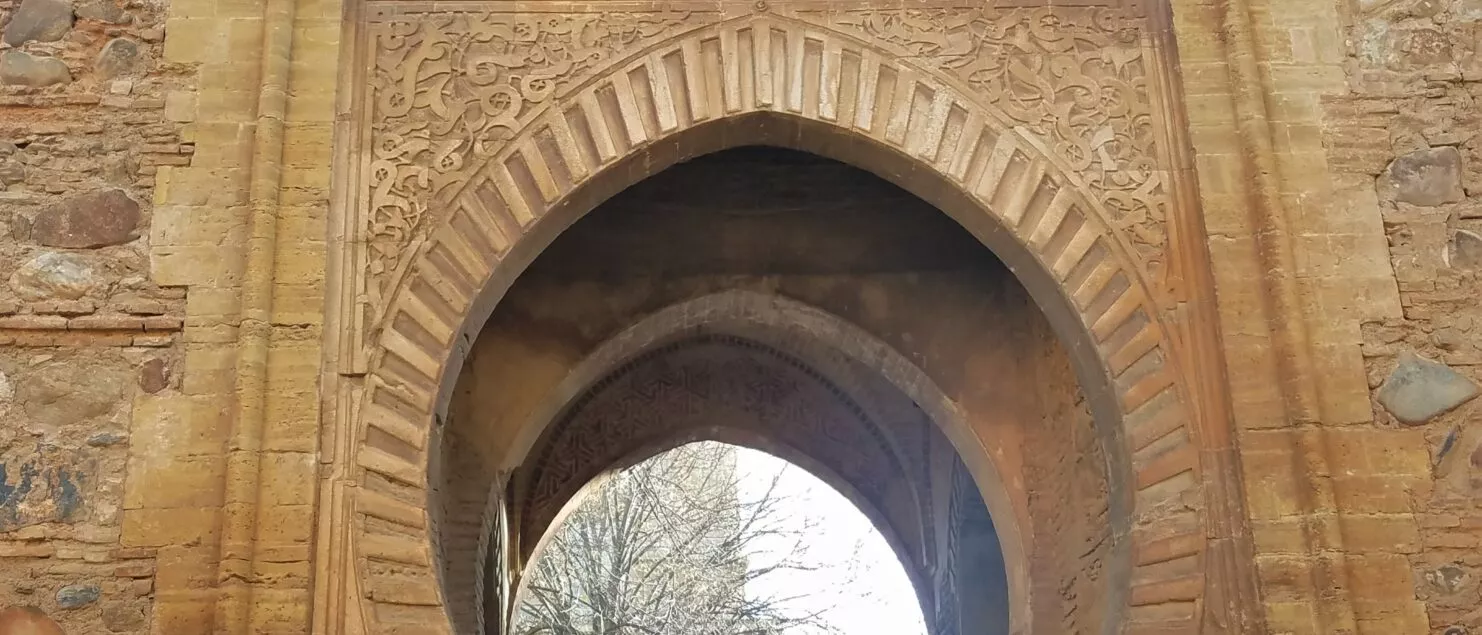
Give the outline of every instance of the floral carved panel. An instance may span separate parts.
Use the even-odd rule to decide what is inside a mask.
[[[664,3],[661,10],[639,11],[630,3],[571,5],[548,3],[537,12],[501,10],[501,2],[429,5],[409,2],[370,3],[360,46],[364,69],[356,97],[361,153],[353,228],[361,251],[353,264],[360,278],[345,302],[355,327],[347,335],[346,349],[358,360],[371,335],[384,324],[386,307],[419,244],[471,178],[539,115],[613,64],[684,32],[748,14],[771,12],[858,37],[893,52],[902,61],[946,73],[1003,115],[1004,123],[1034,136],[1093,192],[1154,280],[1167,260],[1168,170],[1157,146],[1156,121],[1149,89],[1145,18],[1141,0],[1074,0],[1051,3],[1011,0],[963,6],[923,3],[919,9],[870,8],[870,3]]]
[[[877,42],[892,44],[923,67],[944,69],[964,82],[983,100],[999,108],[1012,125],[1026,127],[1102,198],[1114,224],[1128,234],[1139,255],[1151,269],[1162,263],[1168,202],[1161,172],[1142,39],[1143,19],[1131,8],[1104,6],[1006,9],[989,5],[970,9],[859,9],[808,17]]]
[[[358,96],[359,109],[365,115],[359,135],[367,159],[360,175],[358,238],[363,247],[361,279],[352,303],[355,323],[364,325],[350,346],[358,351],[383,316],[393,290],[437,215],[488,160],[556,98],[621,54],[642,48],[685,28],[715,19],[694,11],[509,13],[475,7],[435,12],[407,10],[410,4],[388,3],[371,11],[372,19],[363,36],[366,74]]]

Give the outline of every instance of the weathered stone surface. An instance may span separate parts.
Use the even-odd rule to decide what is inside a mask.
[[[1379,180],[1380,191],[1398,202],[1419,206],[1432,206],[1461,201],[1465,195],[1462,188],[1461,156],[1455,148],[1449,146],[1413,152],[1398,158],[1391,162]]]
[[[165,360],[158,358],[152,358],[140,366],[139,383],[141,389],[150,394],[158,393],[169,385],[169,369]]]
[[[1436,593],[1451,594],[1455,593],[1467,582],[1468,576],[1466,570],[1452,564],[1439,567],[1424,574],[1425,581]]]
[[[97,447],[109,447],[124,441],[127,437],[122,433],[114,431],[103,431],[95,434],[89,437],[86,442],[88,446]]]
[[[0,633],[7,635],[66,635],[60,626],[39,609],[27,606],[17,606],[0,610]]]
[[[1478,396],[1478,385],[1447,366],[1420,357],[1410,352],[1405,352],[1400,355],[1398,366],[1378,391],[1378,398],[1381,404],[1401,422],[1409,424],[1421,424],[1449,411]]]
[[[29,41],[38,41],[47,42],[60,40],[72,27],[73,15],[71,4],[65,0],[22,0],[3,32],[3,42],[15,47]]]
[[[35,87],[42,87],[70,82],[72,77],[65,63],[54,57],[35,56],[18,50],[9,50],[0,55],[0,81],[5,84]]]
[[[10,278],[10,286],[21,297],[28,300],[61,299],[79,299],[100,285],[96,270],[88,260],[78,255],[58,252],[43,252],[21,266]]]
[[[140,206],[121,190],[109,189],[74,196],[43,211],[36,216],[31,227],[31,238],[39,244],[51,247],[74,248],[91,248],[121,244],[134,239],[140,222]]]
[[[101,78],[110,78],[134,72],[138,69],[143,58],[141,45],[137,42],[124,38],[116,38],[107,43],[100,52],[95,64],[95,68]]]
[[[14,185],[25,181],[26,174],[25,165],[19,161],[12,159],[8,159],[0,163],[0,183],[7,185]]]
[[[77,5],[75,12],[77,17],[85,19],[95,20],[111,24],[123,24],[129,22],[129,17],[114,0],[85,0]]]
[[[76,584],[63,587],[57,591],[55,598],[58,606],[64,609],[74,609],[81,608],[97,601],[101,595],[101,588],[94,584]]]
[[[47,445],[14,448],[0,457],[0,532],[7,532],[44,523],[77,521],[84,511],[85,493],[94,477],[95,461],[76,452]]]
[[[105,602],[101,611],[101,616],[104,626],[111,632],[126,632],[139,630],[145,626],[146,622],[144,609],[138,601],[123,602],[116,601],[114,602]]]
[[[1435,29],[1417,29],[1405,34],[1401,41],[1399,55],[1403,64],[1420,66],[1453,62],[1453,50],[1449,36],[1445,33]]]
[[[1450,264],[1454,267],[1464,269],[1482,269],[1482,236],[1466,230],[1458,230],[1453,239],[1450,251]]]
[[[14,389],[7,375],[2,371],[0,371],[0,416],[3,416],[9,409],[13,402],[15,394]]]
[[[123,401],[127,379],[123,372],[111,366],[74,362],[53,362],[29,371],[18,380],[17,398],[32,423],[54,428],[69,425],[111,413]],[[78,377],[87,377],[87,382],[78,381]]]

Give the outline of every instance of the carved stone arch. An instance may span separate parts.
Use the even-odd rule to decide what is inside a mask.
[[[1101,202],[1109,196],[1087,184],[1053,142],[1015,121],[965,83],[885,38],[866,39],[829,23],[779,11],[713,20],[699,28],[686,17],[669,26],[668,39],[645,39],[642,28],[626,47],[571,81],[526,76],[528,88],[555,96],[526,110],[495,102],[474,104],[492,121],[484,138],[434,145],[427,139],[375,139],[379,151],[420,144],[419,157],[458,169],[400,177],[396,167],[375,163],[366,185],[379,190],[410,182],[430,184],[403,205],[422,210],[405,228],[411,242],[389,248],[397,257],[381,264],[373,331],[363,357],[364,384],[347,422],[349,491],[349,531],[340,544],[354,577],[344,586],[347,600],[373,632],[448,628],[427,525],[426,498],[429,439],[461,350],[514,278],[560,231],[603,199],[646,175],[689,157],[736,145],[769,144],[804,150],[864,167],[935,204],[990,246],[1023,281],[1069,348],[1106,440],[1110,477],[1124,494],[1108,501],[1134,556],[1125,600],[1132,625],[1195,629],[1209,617],[1197,614],[1207,586],[1204,481],[1234,476],[1202,473],[1196,390],[1143,265]],[[447,107],[439,97],[411,94],[382,103],[382,108]],[[423,43],[398,59],[454,54]],[[382,39],[408,38],[394,24],[375,33]],[[384,87],[371,98],[392,97],[397,91]]]

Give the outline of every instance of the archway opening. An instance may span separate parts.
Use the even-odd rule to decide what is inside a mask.
[[[884,632],[905,635],[927,635],[927,625],[912,581],[886,538],[849,498],[809,471],[767,452],[715,441],[699,441],[670,449],[609,473],[590,484],[541,543],[515,596],[513,634],[698,633],[818,634]]]
[[[1119,575],[1109,502],[1115,497],[1102,444],[1064,346],[1016,275],[969,233],[932,205],[870,173],[807,153],[747,146],[719,152],[671,167],[603,202],[541,252],[500,299],[465,359],[434,449],[431,514],[448,609],[460,631],[474,631],[478,622],[509,615],[509,586],[529,573],[538,543],[585,484],[617,463],[674,442],[706,437],[764,449],[833,479],[892,543],[915,586],[932,633],[1115,631],[1118,592],[1107,581]],[[790,422],[823,422],[809,429]]]

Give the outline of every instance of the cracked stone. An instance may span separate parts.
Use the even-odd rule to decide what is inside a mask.
[[[61,60],[53,57],[34,56],[18,50],[9,50],[0,55],[0,82],[11,85],[18,85],[34,87],[41,87],[71,82],[71,77],[68,68]]]
[[[1479,388],[1474,382],[1445,365],[1424,359],[1408,351],[1400,354],[1398,366],[1378,391],[1378,399],[1383,406],[1401,422],[1412,425],[1423,424],[1469,401],[1478,395]]]
[[[138,42],[124,38],[117,38],[108,42],[100,52],[94,67],[102,78],[110,78],[130,73],[138,69],[142,58],[142,47]]]
[[[127,196],[122,190],[112,189],[83,194],[69,198],[39,213],[32,222],[31,238],[44,246],[68,248],[91,248],[121,244],[133,240],[140,221],[140,205]]]
[[[1399,202],[1419,206],[1434,206],[1463,200],[1461,157],[1456,148],[1450,146],[1417,151],[1404,155],[1391,162],[1379,179],[1378,183],[1381,194],[1387,194]]]
[[[56,592],[56,600],[59,607],[65,609],[74,609],[81,608],[97,601],[101,595],[101,589],[96,585],[90,584],[66,585]]]
[[[8,281],[16,294],[27,300],[36,301],[51,299],[77,300],[101,285],[93,265],[79,255],[57,252],[42,252],[18,268]]]
[[[60,39],[72,28],[73,14],[71,4],[65,0],[23,0],[4,29],[3,42],[14,47],[29,41],[52,42]]]

